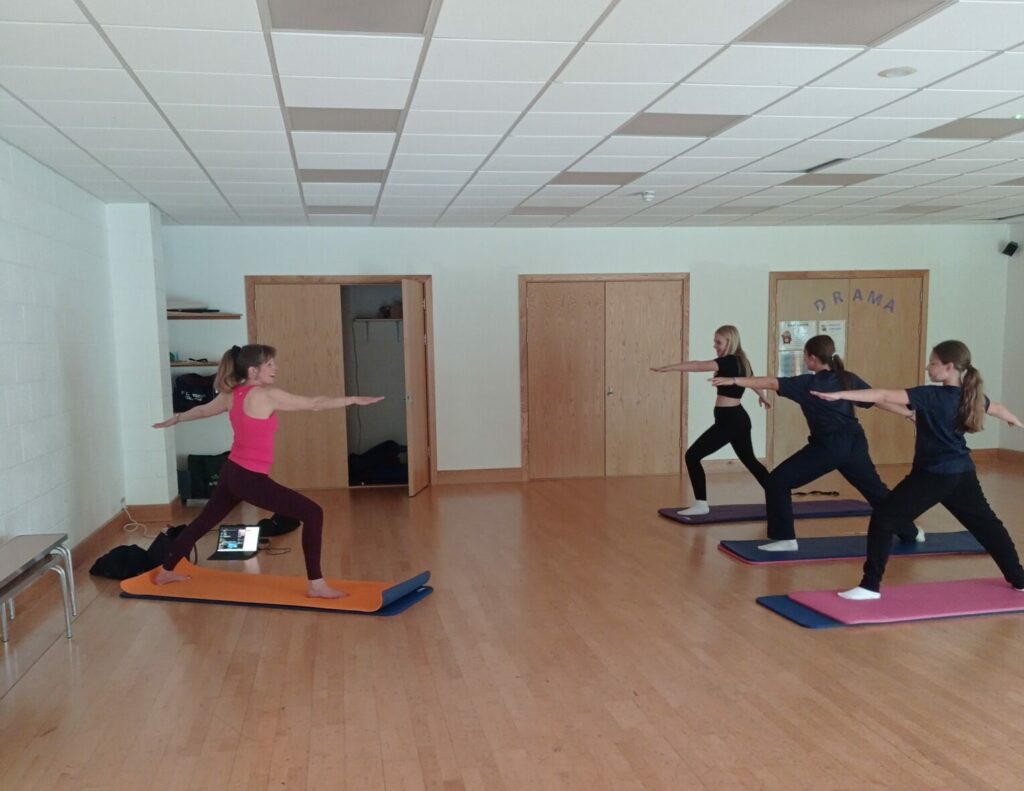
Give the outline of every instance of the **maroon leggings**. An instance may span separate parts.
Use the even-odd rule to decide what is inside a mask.
[[[179,561],[188,554],[199,538],[221,522],[241,501],[302,521],[302,543],[307,575],[310,580],[322,578],[320,563],[323,516],[322,508],[310,499],[271,480],[268,475],[247,470],[228,459],[222,466],[219,479],[210,499],[199,515],[181,532],[173,543],[163,564],[164,569],[172,571]]]

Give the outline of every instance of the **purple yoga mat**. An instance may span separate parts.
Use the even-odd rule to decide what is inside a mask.
[[[792,592],[788,598],[821,614],[847,625],[872,624],[1024,611],[1024,592],[1017,591],[1001,578],[922,583],[882,587],[882,599],[874,601],[852,601],[840,598],[835,590]]]
[[[708,514],[694,517],[681,517],[676,512],[686,506],[659,509],[658,513],[662,516],[684,524],[697,525],[730,522],[761,521],[766,520],[766,509],[764,503],[749,503],[718,506],[712,506]],[[826,500],[798,501],[793,504],[794,519],[863,516],[871,515],[871,508],[869,504],[860,500],[838,499]]]

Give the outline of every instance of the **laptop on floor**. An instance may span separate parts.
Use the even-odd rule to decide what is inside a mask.
[[[254,557],[258,552],[260,527],[243,525],[221,525],[219,531],[217,550],[207,559],[212,560],[244,560]]]

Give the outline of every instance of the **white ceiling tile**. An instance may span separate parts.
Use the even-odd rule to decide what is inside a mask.
[[[272,32],[272,39],[279,73],[283,76],[411,79],[414,73],[423,43],[422,38],[417,36],[370,36],[335,34]]]
[[[604,136],[616,130],[633,116],[632,112],[620,113],[605,113],[537,112],[532,110],[525,114],[514,130],[516,134],[529,135]]]
[[[814,82],[816,87],[867,88],[917,88],[932,84],[991,55],[984,51],[938,51],[871,49]],[[886,78],[879,76],[879,71],[904,66],[915,68],[917,73],[900,78]]]
[[[84,24],[88,21],[72,0],[0,0],[0,19],[10,22],[28,22],[79,23]]]
[[[895,141],[918,134],[946,123],[950,119],[933,117],[925,118],[882,118],[871,116],[854,119],[823,133],[819,137],[855,140],[890,140]]]
[[[928,160],[946,156],[978,145],[978,141],[927,139],[916,139],[912,138],[880,148],[872,152],[871,156],[875,158],[899,158]]]
[[[388,184],[429,185],[461,185],[465,183],[471,174],[464,172],[430,171],[404,171],[393,167],[388,173]]]
[[[426,80],[460,80],[521,82],[525,81],[546,82],[574,47],[568,42],[514,41],[484,41],[460,39],[440,39],[435,36],[431,42],[420,77]]]
[[[852,89],[835,88],[803,88],[762,111],[762,115],[781,116],[843,116],[850,118],[870,112],[908,95],[911,90]]]
[[[502,138],[498,135],[469,135],[413,134],[405,133],[400,139],[397,152],[401,154],[459,154],[463,155],[478,154],[489,154]]]
[[[291,168],[238,168],[208,167],[209,175],[220,183],[230,183],[234,184],[249,183],[267,184],[274,183],[295,183],[297,178],[295,170]]]
[[[598,156],[675,156],[689,150],[702,143],[706,138],[666,137],[652,137],[628,135],[610,137],[594,150],[591,155]]]
[[[179,27],[206,30],[235,30],[258,31],[262,30],[257,4],[249,0],[176,0],[172,3],[153,3],[136,0],[87,0],[87,8],[102,25],[121,25],[163,28],[174,28]]]
[[[537,184],[514,186],[502,185],[478,184],[474,182],[466,186],[459,198],[486,197],[500,197],[515,200],[523,200],[537,190]]]
[[[49,68],[21,67],[0,67],[0,84],[23,100],[58,100],[132,102],[142,102],[146,100],[142,92],[123,69]]]
[[[223,105],[230,106],[250,106],[279,107],[279,101],[272,76],[189,73],[185,72],[137,71],[137,76],[158,103]]]
[[[475,111],[522,111],[534,98],[542,87],[543,83],[516,82],[437,81],[420,80],[414,95],[411,107],[417,110]]]
[[[391,197],[395,196],[412,197],[420,196],[429,197],[453,197],[462,187],[457,184],[442,185],[436,184],[408,184],[396,183],[389,178],[383,193],[384,197]]]
[[[400,109],[405,106],[411,85],[411,79],[341,79],[321,77],[303,77],[281,76],[281,86],[285,104],[290,107],[314,107],[380,109]]]
[[[594,199],[613,192],[617,189],[609,185],[547,185],[537,192],[538,197],[573,199],[578,200],[582,198]]]
[[[397,154],[394,161],[394,167],[405,170],[445,171],[468,172],[476,170],[485,159],[486,154],[461,155]]]
[[[538,172],[543,171],[559,171],[570,165],[576,159],[576,155],[550,156],[544,156],[538,155],[530,156],[494,155],[484,165],[482,169],[489,171],[517,171],[517,170]]]
[[[214,105],[162,104],[161,108],[175,127],[181,130],[236,130],[259,131],[285,131],[281,110],[274,107],[223,107]]]
[[[326,226],[368,226],[372,224],[372,215],[317,214],[309,215],[309,225]],[[334,205],[346,205],[344,204],[331,204]]]
[[[297,151],[296,156],[299,167],[303,169],[386,169],[390,156],[389,152],[381,153],[341,153],[301,152]]]
[[[719,137],[706,140],[690,152],[693,156],[750,157],[758,157],[767,155],[789,146],[799,141],[795,139],[755,139],[725,138]]]
[[[478,0],[444,0],[434,31],[434,36],[450,38],[491,39],[534,41],[578,41],[607,7],[607,0],[564,0],[554,3],[549,0],[489,0],[483,3]]]
[[[580,156],[591,149],[601,141],[602,137],[556,136],[538,136],[517,135],[506,138],[495,153],[499,155],[565,155]]]
[[[534,185],[539,186],[546,183],[561,171],[562,167],[553,167],[536,171],[497,171],[493,172],[481,171],[473,179],[473,185]]]
[[[166,123],[150,103],[83,102],[75,101],[32,101],[31,107],[48,121],[58,126],[110,127],[149,129],[167,129]]]
[[[668,156],[661,156],[587,156],[571,166],[570,170],[574,172],[639,172],[643,173],[653,169],[664,163]]]
[[[958,175],[988,168],[994,165],[1000,164],[1000,160],[968,159],[962,160],[950,157],[923,162],[918,162],[904,170],[909,174],[941,174]]]
[[[265,40],[261,32],[244,32],[173,29],[165,28],[108,26],[105,31],[117,49],[133,69],[158,71],[266,75],[271,73]]]
[[[984,118],[1009,118],[1024,117],[1024,98],[1020,98],[996,106],[976,114],[975,117]]]
[[[731,127],[719,135],[719,139],[739,138],[748,139],[802,139],[815,136],[847,120],[845,117],[792,117],[759,115],[750,118]]]
[[[766,106],[780,99],[793,89],[786,87],[766,86],[710,85],[685,83],[674,88],[664,97],[651,106],[649,112],[670,113],[752,115]]]
[[[944,80],[936,86],[937,88],[959,90],[1002,90],[1020,92],[1024,91],[1024,52],[1003,53]]]
[[[120,176],[131,181],[143,179],[153,180],[194,181],[207,181],[208,177],[196,165],[180,167],[154,167],[120,166],[111,169]]]
[[[542,112],[634,113],[642,109],[672,85],[663,83],[647,84],[623,83],[558,83],[550,85],[532,109]]]
[[[763,173],[743,171],[728,173],[716,179],[713,183],[740,186],[746,186],[753,189],[775,185],[791,179],[790,174],[774,173]]]
[[[287,137],[284,133],[273,132],[222,131],[214,130],[191,130],[182,132],[182,137],[195,152],[214,151],[262,152],[275,152],[288,151]]]
[[[841,48],[741,45],[734,45],[729,47],[686,81],[690,83],[802,87],[861,52],[860,48]]]
[[[920,159],[898,158],[888,158],[862,157],[833,165],[828,168],[828,173],[892,173],[920,163]]]
[[[158,150],[107,149],[94,152],[97,159],[114,168],[119,166],[138,167],[148,167],[193,166],[196,162],[186,150],[182,149],[176,151]]]
[[[730,171],[744,166],[753,161],[754,157],[711,157],[691,156],[687,154],[676,158],[662,165],[659,170],[660,173],[709,173],[718,174]]]
[[[732,0],[728,4],[707,0],[620,0],[592,37],[595,42],[721,44],[729,42],[779,5],[780,0]]]
[[[206,151],[196,154],[205,166],[215,168],[271,169],[283,169],[292,168],[293,164],[290,152],[286,150],[272,152],[222,151]]]
[[[21,66],[83,68],[119,68],[120,64],[106,44],[89,24],[39,24],[0,21],[0,66]]]
[[[397,135],[389,132],[330,132],[292,131],[292,138],[296,152],[353,154],[364,153],[390,153]]]
[[[972,115],[995,105],[1001,104],[1017,97],[1017,93],[984,90],[960,91],[933,89],[924,89],[885,107],[877,110],[872,115],[880,117],[921,118],[941,118],[954,119]]]
[[[500,135],[505,134],[519,116],[518,112],[439,111],[419,110],[413,109],[407,114],[404,130],[405,134]]]
[[[555,225],[562,219],[562,215],[545,215],[513,215],[507,216],[498,221],[497,226],[524,227],[547,227]]]
[[[948,7],[882,44],[882,49],[961,50],[1002,50],[1019,44],[1024,26],[1024,3],[1010,2],[959,2]]]
[[[111,170],[100,164],[91,156],[80,148],[52,148],[27,145],[22,148],[35,159],[51,167],[58,169],[67,174],[83,175],[94,178],[111,178],[115,176]]]
[[[1000,140],[983,143],[969,149],[960,151],[957,155],[958,158],[993,158],[1024,159],[1024,140]]]
[[[180,150],[182,146],[178,138],[168,129],[133,129],[64,127],[65,134],[85,149],[123,149]]]
[[[618,82],[641,83],[645,82],[674,83],[684,78],[718,50],[717,46],[703,45],[624,44],[615,44],[588,42],[583,45],[560,75],[559,79],[564,82]]]

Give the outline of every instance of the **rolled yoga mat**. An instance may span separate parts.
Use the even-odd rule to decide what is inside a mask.
[[[785,596],[772,596],[757,598],[758,603],[792,621],[808,628],[827,628],[843,626],[894,623],[923,620],[1024,612],[1024,592],[1017,591],[1001,578],[922,583],[883,587],[881,599],[873,601],[852,601],[839,597],[836,590],[795,592]]]
[[[152,581],[155,570],[121,582],[121,597],[250,606],[383,615],[396,615],[430,594],[433,589],[426,585],[431,574],[428,570],[401,582],[327,580],[331,586],[349,595],[340,599],[325,599],[311,598],[306,595],[306,580],[302,578],[220,571],[192,565],[183,559],[175,569],[179,573],[189,575],[190,580],[157,586]]]
[[[750,503],[716,506],[712,506],[709,513],[701,516],[685,517],[678,515],[677,511],[686,507],[659,509],[658,513],[664,517],[683,524],[694,525],[735,522],[762,521],[766,520],[766,508],[764,503]],[[841,517],[866,516],[871,514],[871,507],[867,502],[857,500],[841,499],[833,500],[799,501],[793,503],[793,515],[795,519]]]
[[[778,565],[864,558],[866,553],[866,535],[798,538],[799,550],[790,552],[763,551],[757,548],[770,539],[746,540],[722,540],[717,548],[729,557],[742,563],[754,565]],[[982,554],[986,551],[968,531],[927,533],[926,541],[921,543],[904,543],[894,539],[891,557],[907,557],[973,554]]]

